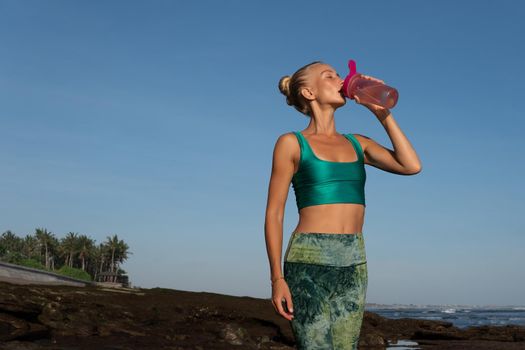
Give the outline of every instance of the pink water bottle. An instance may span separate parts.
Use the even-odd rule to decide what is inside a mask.
[[[350,72],[345,79],[343,85],[343,92],[345,96],[353,100],[356,95],[361,103],[369,103],[381,106],[388,109],[392,108],[396,105],[398,98],[398,93],[396,89],[378,82],[363,78],[360,73],[356,73],[356,64],[354,60],[349,60],[348,65]]]

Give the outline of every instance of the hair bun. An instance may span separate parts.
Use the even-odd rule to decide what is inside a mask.
[[[291,77],[287,75],[282,77],[279,82],[279,89],[281,93],[288,97],[290,92],[290,88],[289,84],[290,84]]]
[[[310,104],[300,92],[302,88],[308,86],[309,82],[309,67],[315,64],[323,64],[323,61],[315,61],[302,67],[292,74],[283,76],[279,81],[278,87],[281,93],[286,96],[286,103],[291,106],[304,115],[311,118],[312,117],[312,113],[310,109]]]
[[[288,105],[292,105],[293,103],[291,102],[290,95],[290,85],[291,77],[287,75],[282,77],[279,82],[279,89],[281,93],[287,97],[286,100],[286,101]]]

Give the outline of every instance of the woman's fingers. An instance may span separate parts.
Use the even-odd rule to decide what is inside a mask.
[[[289,297],[281,297],[278,299],[272,299],[272,304],[273,302],[274,307],[279,314],[288,320],[292,320],[293,316],[292,313],[293,312],[289,309],[293,307],[287,305],[291,305],[291,298]],[[290,310],[290,313],[288,313],[284,310],[283,303],[285,299],[286,301],[288,310]]]
[[[292,314],[291,318],[292,317],[293,319],[293,305],[292,300],[290,295],[289,295],[284,298],[286,298],[286,302],[287,308],[290,314]]]
[[[285,312],[283,307],[282,298],[277,304],[278,312],[280,315],[289,320],[293,319],[292,318],[289,314]]]
[[[286,305],[287,311],[284,310],[284,307],[282,307],[282,316],[289,320],[292,320],[294,316],[293,315],[293,308],[291,305],[291,297],[289,296],[287,296],[283,298],[285,300],[282,302],[286,303]],[[283,304],[284,303],[281,303],[281,307]]]

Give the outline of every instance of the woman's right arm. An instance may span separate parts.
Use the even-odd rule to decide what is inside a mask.
[[[290,185],[294,170],[294,162],[293,158],[294,152],[298,152],[299,147],[297,141],[293,133],[288,133],[280,136],[276,142],[274,149],[271,175],[268,192],[265,221],[265,235],[266,245],[270,266],[271,281],[283,275],[281,264],[281,260],[283,236],[283,225],[284,211]],[[281,314],[286,317],[283,313],[282,307],[279,302],[276,307]],[[287,301],[290,309],[291,301]],[[276,284],[280,283],[279,279]],[[288,299],[288,295],[284,296]]]

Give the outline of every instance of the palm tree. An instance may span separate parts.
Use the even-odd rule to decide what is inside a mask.
[[[78,244],[79,238],[77,234],[78,233],[70,232],[61,240],[59,251],[61,256],[65,257],[65,265],[73,268],[73,259],[75,254],[78,250]]]
[[[110,252],[108,247],[106,243],[100,243],[99,245],[95,247],[93,251],[94,263],[93,269],[94,271],[94,280],[96,280],[99,274],[106,270],[105,269],[104,267],[108,259],[106,258],[109,256]]]
[[[125,274],[125,271],[120,269],[118,266],[118,264],[124,263],[123,262],[128,259],[128,254],[132,254],[133,253],[129,251],[129,246],[122,240],[120,240],[119,243],[118,247],[117,262],[117,269],[116,269],[119,275],[122,274],[120,273]]]
[[[118,237],[116,234],[111,237],[108,236],[107,239],[106,244],[111,252],[111,258],[110,271],[114,273],[115,261],[115,254],[119,248],[119,242]]]
[[[0,259],[7,261],[5,262],[15,263],[15,264],[19,263],[21,259],[23,259],[22,251],[23,243],[22,239],[18,237],[12,232],[8,230],[8,231],[4,232],[0,237]]]
[[[22,249],[23,244],[22,239],[9,230],[3,233],[0,237],[0,245],[3,251],[0,251],[0,254],[8,256],[14,253],[20,253]]]
[[[86,258],[88,258],[91,256],[95,242],[94,240],[85,235],[80,235],[78,239],[78,255],[81,261],[81,266],[84,271],[86,270]]]
[[[50,233],[49,248],[49,253],[50,269],[55,270],[55,259],[58,255],[58,250],[60,245],[59,241],[54,235]]]
[[[107,240],[105,243],[108,249],[111,253],[110,268],[110,272],[118,272],[118,263],[122,262],[128,258],[128,254],[132,254],[129,251],[129,247],[123,240],[119,240],[116,234],[111,237],[107,236]],[[116,282],[116,277],[115,275],[112,282]]]
[[[132,254],[129,250],[129,246],[123,240],[119,240],[116,234],[110,237],[108,235],[106,242],[96,245],[94,240],[85,235],[79,235],[78,233],[70,232],[59,241],[53,233],[44,228],[36,228],[34,235],[29,234],[22,238],[16,236],[13,232],[9,231],[4,232],[0,237],[0,257],[12,262],[16,263],[23,258],[34,258],[40,261],[44,260],[46,269],[55,269],[55,257],[64,257],[64,265],[73,267],[75,256],[80,260],[82,269],[90,274],[95,281],[101,271],[109,271],[115,274],[112,281],[116,282],[117,276],[127,273],[118,266],[128,259],[128,255]],[[62,259],[56,261],[59,265],[63,263]]]
[[[30,259],[37,257],[38,257],[38,252],[39,246],[38,241],[36,237],[30,234],[29,234],[24,237],[23,242],[23,246],[22,251],[25,256]]]
[[[37,228],[35,231],[35,236],[39,243],[40,247],[39,251],[41,256],[41,251],[44,247],[45,267],[49,270],[51,259],[54,267],[54,255],[52,255],[58,245],[58,241],[54,234],[48,231],[44,228]]]

